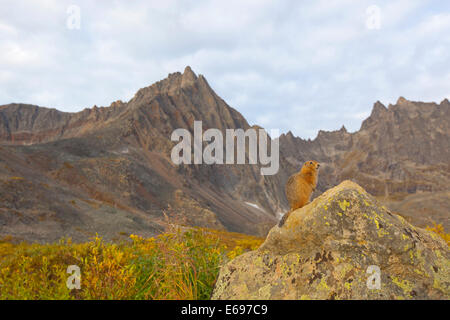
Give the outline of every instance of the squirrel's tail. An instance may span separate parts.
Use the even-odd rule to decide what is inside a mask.
[[[285,213],[283,217],[281,219],[278,225],[280,227],[282,227],[292,211],[288,211],[290,212]]]

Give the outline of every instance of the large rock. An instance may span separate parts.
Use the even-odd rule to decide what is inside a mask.
[[[222,267],[213,295],[213,299],[450,299],[450,253],[447,244],[438,236],[426,230],[412,226],[400,216],[392,213],[382,206],[360,186],[350,181],[344,181],[339,185],[327,191],[308,205],[293,212],[282,228],[275,226],[270,232],[266,240],[258,250],[241,255]],[[377,290],[377,274],[379,274],[380,286]]]

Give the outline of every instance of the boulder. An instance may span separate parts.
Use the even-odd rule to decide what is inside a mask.
[[[239,256],[222,267],[211,299],[450,299],[450,253],[447,243],[436,234],[412,225],[380,204],[360,186],[350,181],[345,181],[324,193],[309,204],[293,212],[282,227],[274,226],[259,249]]]

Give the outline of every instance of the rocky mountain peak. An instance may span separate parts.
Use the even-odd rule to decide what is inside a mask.
[[[195,73],[192,70],[190,66],[186,66],[186,67],[182,75],[181,83],[181,87],[194,84],[197,79],[197,77]]]
[[[285,137],[290,138],[288,139],[293,139],[294,137],[293,133],[289,130],[285,135]]]
[[[197,77],[194,71],[193,72],[190,66],[186,66],[186,68],[184,68],[184,71],[182,77],[184,81],[190,81],[195,82],[193,81],[197,80]]]
[[[186,66],[183,73],[179,72],[171,73],[164,79],[157,82],[147,87],[140,89],[130,101],[131,102],[136,105],[147,104],[155,97],[159,95],[165,95],[174,96],[179,94],[182,89],[199,88],[205,89],[203,91],[211,94],[213,90],[209,86],[205,78],[201,75],[197,76],[191,68],[190,66]]]
[[[398,105],[403,104],[408,102],[409,101],[402,96],[400,96],[397,101],[396,104]]]
[[[388,113],[388,109],[379,101],[376,101],[372,109],[371,115],[365,120],[363,122],[361,126],[362,130],[366,129],[376,123]]]
[[[321,140],[325,139],[330,140],[328,139],[333,139],[342,137],[342,135],[346,135],[349,133],[343,124],[342,127],[338,130],[329,131],[323,130],[319,130],[318,134],[316,138],[317,140]]]
[[[389,110],[379,101],[378,101],[374,104],[371,115],[372,116],[376,117],[386,113]]]

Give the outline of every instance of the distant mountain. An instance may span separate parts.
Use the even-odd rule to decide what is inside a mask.
[[[344,128],[334,132],[322,132],[312,141],[295,137],[290,133],[280,136],[280,170],[276,176],[262,176],[259,165],[174,165],[169,154],[176,143],[169,140],[174,129],[184,128],[193,133],[194,120],[203,120],[203,130],[214,128],[221,130],[241,128],[245,130],[251,127],[241,114],[226,104],[211,88],[205,78],[186,67],[183,73],[173,73],[163,80],[139,90],[129,102],[116,101],[108,107],[94,107],[75,114],[31,105],[13,104],[0,106],[0,236],[11,235],[19,239],[38,241],[52,241],[64,236],[80,241],[98,233],[108,239],[116,239],[131,233],[147,236],[160,233],[169,222],[208,227],[252,234],[264,234],[288,208],[283,187],[290,174],[299,169],[303,160],[314,159],[323,163],[316,195],[346,179],[353,179],[371,193],[419,224],[429,223],[429,217],[448,226],[449,198],[449,102],[445,99],[441,104],[413,102],[400,98],[396,105],[387,108],[378,102],[358,133],[348,133]]]
[[[430,219],[442,223],[449,229],[450,205],[450,104],[447,98],[439,104],[433,103],[413,102],[400,97],[395,105],[385,106],[379,102],[375,102],[371,115],[363,122],[360,130],[351,134],[343,127],[338,131],[328,132],[320,131],[316,139],[308,141],[295,137],[290,133],[280,136],[280,144],[282,152],[293,166],[298,167],[303,160],[310,158],[316,159],[324,164],[321,168],[319,183],[319,188],[322,192],[346,179],[352,179],[393,209],[410,218],[412,222],[422,226],[432,224]]]

